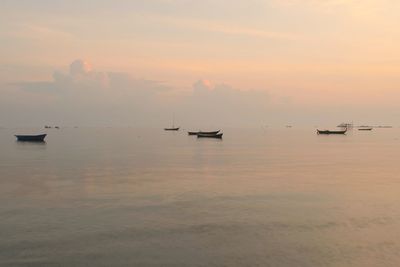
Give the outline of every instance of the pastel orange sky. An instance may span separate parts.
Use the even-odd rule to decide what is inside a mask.
[[[9,85],[29,82],[52,81],[54,71],[67,72],[69,64],[76,59],[84,59],[92,65],[94,71],[128,73],[134,78],[161,82],[170,88],[166,102],[178,95],[191,93],[194,82],[202,79],[211,81],[215,85],[224,84],[241,91],[256,90],[265,91],[274,99],[287,99],[292,104],[292,109],[309,110],[304,116],[310,116],[320,108],[329,107],[341,117],[345,117],[345,113],[339,115],[340,109],[357,114],[348,117],[360,118],[373,114],[377,120],[387,115],[393,120],[399,113],[396,109],[399,98],[400,75],[400,22],[398,18],[400,2],[393,0],[251,0],[247,1],[207,0],[202,1],[174,0],[121,1],[101,0],[72,1],[60,0],[16,1],[2,0],[0,6],[0,89],[12,99],[20,99],[27,97],[12,90]]]

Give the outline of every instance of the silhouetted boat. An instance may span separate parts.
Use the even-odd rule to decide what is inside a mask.
[[[344,130],[318,130],[317,128],[317,133],[320,134],[345,134],[347,132],[347,128]]]
[[[223,135],[223,133],[211,134],[198,133],[197,136],[199,138],[216,138],[221,139]]]
[[[220,132],[220,130],[216,131],[212,131],[206,132],[205,131],[191,132],[189,130],[188,135],[194,135],[203,134],[207,134],[214,135]]]
[[[362,131],[370,131],[374,128],[369,127],[371,128],[360,128],[357,130]]]
[[[180,127],[176,127],[174,126],[175,120],[175,116],[173,116],[172,127],[166,128],[163,129],[166,131],[179,131]]]
[[[180,127],[173,127],[171,128],[164,128],[165,131],[179,131]]]
[[[21,141],[38,142],[44,142],[44,140],[47,135],[48,134],[42,134],[40,135],[15,135],[15,136],[17,139],[17,141]]]

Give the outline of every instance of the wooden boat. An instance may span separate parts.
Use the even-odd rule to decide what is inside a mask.
[[[220,132],[220,130],[216,131],[212,131],[206,132],[205,131],[191,132],[189,130],[188,135],[194,135],[203,134],[207,134],[214,135]]]
[[[48,134],[42,134],[40,135],[15,135],[15,136],[17,139],[17,141],[21,141],[38,142],[44,142],[44,140],[47,135]]]
[[[357,130],[362,131],[370,131],[374,128],[371,127],[369,128],[360,128]]]
[[[175,122],[175,116],[173,116],[172,125],[172,127],[164,128],[165,131],[179,131],[180,127],[176,127],[174,126]]]
[[[211,134],[198,133],[197,136],[199,138],[215,138],[222,139],[223,133]]]
[[[179,131],[180,127],[172,127],[170,128],[164,128],[165,131]]]
[[[320,134],[345,134],[347,132],[347,128],[344,130],[318,130],[317,128],[317,133]]]

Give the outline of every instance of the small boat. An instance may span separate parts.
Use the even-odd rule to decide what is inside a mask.
[[[318,130],[317,128],[317,134],[329,134],[327,135],[332,134],[345,134],[347,132],[347,128],[344,130]]]
[[[47,135],[48,134],[42,134],[40,135],[15,135],[15,136],[17,139],[17,141],[21,141],[38,142],[44,142],[44,140]]]
[[[370,131],[374,128],[370,127],[368,128],[360,128],[357,130],[362,131]]]
[[[165,131],[179,131],[180,127],[172,127],[170,128],[164,128]]]
[[[179,131],[180,127],[176,127],[174,126],[175,122],[175,116],[173,116],[172,125],[172,127],[168,127],[163,129],[166,131]]]
[[[206,132],[205,131],[191,132],[189,130],[188,135],[192,135],[205,134],[214,135],[220,132],[220,130],[216,131],[212,131]]]
[[[215,138],[222,139],[223,133],[211,134],[198,133],[197,136],[199,138]]]
[[[58,126],[53,127],[56,129],[60,129],[60,127]]]

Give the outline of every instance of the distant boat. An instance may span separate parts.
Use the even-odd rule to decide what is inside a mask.
[[[370,131],[374,128],[370,127],[368,128],[360,128],[357,130],[362,131]]]
[[[221,131],[219,130],[215,131],[211,131],[205,132],[206,131],[191,132],[189,130],[188,135],[193,135],[204,134],[215,135]]]
[[[55,126],[55,129],[60,129],[60,127],[59,126]]]
[[[345,134],[347,132],[347,128],[344,130],[318,130],[317,128],[317,133],[320,134]]]
[[[215,138],[222,139],[223,133],[211,134],[198,133],[197,136],[199,138]]]
[[[165,131],[179,131],[180,127],[172,127],[170,128],[164,128]]]
[[[174,126],[175,120],[175,116],[173,116],[172,127],[164,128],[165,131],[179,131],[180,127],[176,127]]]
[[[51,126],[47,126],[47,125],[43,128],[48,129],[53,128]]]
[[[44,140],[47,135],[48,134],[42,134],[40,135],[15,135],[15,136],[17,139],[17,141],[21,141],[38,142],[44,142]]]

